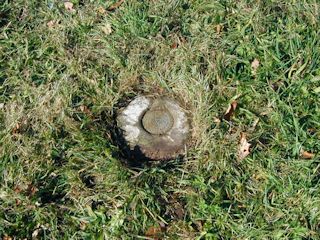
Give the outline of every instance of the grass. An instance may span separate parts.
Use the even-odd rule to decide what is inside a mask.
[[[53,0],[5,1],[0,2],[0,238],[5,239],[223,239],[320,239],[320,140],[319,85],[320,81],[320,5],[317,0],[295,1],[208,0],[126,1],[114,11],[105,11],[116,1],[74,1],[74,11],[66,10],[62,1]],[[193,146],[187,151],[183,161],[175,160],[142,168],[130,168],[121,162],[118,156],[119,149],[112,143],[108,126],[121,101],[142,93],[151,94],[165,94],[181,100],[189,111],[192,124]],[[240,162],[237,156],[240,134],[245,133],[252,146],[250,155]],[[239,105],[230,121],[223,120],[223,116],[230,103],[235,100]],[[299,153],[303,150],[316,154],[312,159],[303,159]],[[251,64],[257,58],[259,65],[255,71]]]

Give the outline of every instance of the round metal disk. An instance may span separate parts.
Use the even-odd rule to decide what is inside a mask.
[[[158,135],[167,133],[171,128],[172,128],[174,119],[173,118],[171,114],[166,110],[148,110],[143,117],[142,122],[143,126],[145,130],[152,134]]]

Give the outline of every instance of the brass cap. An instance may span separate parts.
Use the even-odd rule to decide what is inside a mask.
[[[151,134],[156,135],[162,135],[166,133],[172,129],[174,122],[174,120],[171,114],[167,109],[163,108],[164,109],[151,109],[147,111],[144,115],[142,119],[142,124],[145,130]]]

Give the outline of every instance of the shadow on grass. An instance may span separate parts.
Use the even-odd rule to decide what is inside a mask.
[[[136,146],[132,150],[124,138],[124,132],[117,125],[116,117],[116,113],[110,114],[106,112],[102,112],[101,117],[101,124],[105,125],[106,129],[110,133],[112,144],[118,147],[118,150],[113,152],[113,156],[121,161],[125,165],[131,168],[142,168],[146,166],[151,159],[145,156],[139,147],[140,146]]]

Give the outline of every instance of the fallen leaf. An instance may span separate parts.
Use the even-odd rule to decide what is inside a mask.
[[[162,231],[165,231],[166,230],[166,226],[165,223],[160,221],[159,224]]]
[[[9,235],[4,235],[3,238],[3,240],[12,240],[12,237],[8,236]]]
[[[183,219],[185,215],[185,212],[183,207],[181,203],[178,202],[174,204],[174,214],[177,219]]]
[[[124,1],[125,0],[119,0],[119,1],[111,5],[108,9],[108,11],[112,11],[119,7]]]
[[[161,227],[157,227],[153,226],[151,227],[149,227],[145,234],[148,237],[150,237],[154,239],[158,239],[159,238],[162,231]]]
[[[255,73],[256,73],[257,70],[260,64],[259,60],[256,58],[252,61],[251,66],[254,74]]]
[[[17,206],[19,206],[21,204],[21,200],[19,199],[15,199],[16,205]]]
[[[213,121],[214,123],[219,124],[221,123],[221,120],[219,118],[215,117],[214,116]]]
[[[104,8],[101,6],[97,9],[98,13],[103,14],[107,13],[106,12],[105,8]]]
[[[314,128],[308,128],[307,131],[309,134],[313,135],[317,133],[317,130]]]
[[[85,230],[87,226],[87,223],[83,221],[81,221],[80,224],[80,228],[81,230]]]
[[[87,113],[88,111],[88,107],[84,105],[81,105],[79,108],[81,112]]]
[[[22,191],[20,187],[18,186],[17,185],[14,189],[14,192],[18,194]]]
[[[37,236],[38,236],[41,229],[38,228],[34,230],[32,234],[32,239],[38,239]]]
[[[312,159],[315,155],[316,154],[307,151],[301,150],[300,154],[302,158],[307,159]]]
[[[48,28],[53,28],[55,26],[56,22],[57,21],[52,20],[48,22],[47,25]]]
[[[28,127],[28,123],[27,119],[23,119],[25,120],[21,120],[20,122],[16,123],[15,127],[12,130],[12,134],[14,135],[23,133]]]
[[[74,12],[76,10],[72,7],[74,6],[72,2],[67,2],[69,1],[65,2],[64,1],[64,6],[66,10],[70,12]]]
[[[250,148],[251,144],[247,142],[246,135],[245,133],[241,133],[239,148],[238,154],[239,160],[242,160],[247,157],[250,153]]]
[[[217,34],[221,34],[220,33],[223,28],[224,27],[220,24],[219,23],[216,27],[216,30]]]
[[[29,196],[34,196],[35,194],[38,190],[39,189],[34,186],[30,184],[29,183],[27,191]]]
[[[176,49],[178,47],[178,43],[177,42],[173,42],[171,46],[171,49]]]
[[[12,132],[14,134],[16,134],[20,133],[21,124],[19,123],[17,123],[13,129]]]
[[[233,101],[229,106],[227,110],[224,115],[224,119],[228,121],[230,121],[235,111],[237,106],[237,102],[235,101]]]
[[[112,33],[112,29],[110,24],[108,23],[106,24],[105,25],[101,27],[101,29],[106,35],[110,35]]]

